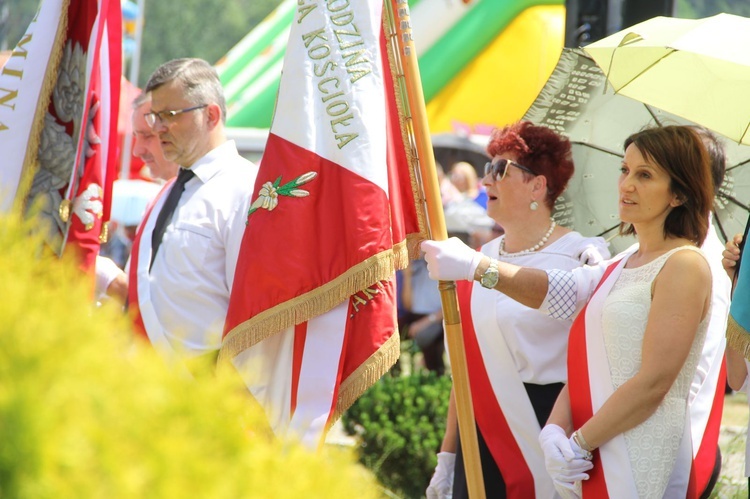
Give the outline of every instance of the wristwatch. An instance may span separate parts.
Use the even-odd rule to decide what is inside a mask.
[[[479,282],[483,287],[488,289],[492,289],[496,286],[499,279],[499,270],[496,259],[490,259],[490,264],[486,271],[480,276]]]

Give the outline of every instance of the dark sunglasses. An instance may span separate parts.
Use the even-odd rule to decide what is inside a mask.
[[[526,172],[536,176],[537,174],[527,167],[508,159],[500,159],[495,162],[487,162],[484,171],[485,176],[491,174],[495,181],[499,181],[503,180],[507,173],[509,163],[510,164]]]

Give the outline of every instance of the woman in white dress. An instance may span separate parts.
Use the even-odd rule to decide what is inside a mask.
[[[426,242],[422,245],[432,278],[451,280],[472,274],[478,280],[490,269],[499,275],[495,288],[527,306],[544,309],[552,316],[566,316],[579,310],[588,302],[571,329],[568,363],[568,383],[561,393],[540,438],[548,470],[560,495],[571,497],[581,495],[580,480],[584,480],[583,495],[587,497],[693,497],[689,477],[692,459],[687,411],[687,396],[704,340],[711,299],[711,276],[708,263],[698,248],[706,236],[713,189],[708,158],[699,136],[689,128],[676,126],[644,130],[628,138],[619,184],[619,214],[622,221],[621,232],[637,234],[639,246],[598,268],[546,272],[482,258],[475,266],[475,253],[454,241]]]

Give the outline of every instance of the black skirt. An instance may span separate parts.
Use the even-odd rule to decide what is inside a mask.
[[[501,473],[477,425],[477,437],[485,489],[486,498],[506,498],[505,484]],[[545,385],[524,384],[526,391],[541,428],[545,425],[560,392],[564,386],[563,382]],[[463,456],[459,437],[456,456],[453,495],[453,499],[468,499],[468,493],[465,470],[463,464]]]

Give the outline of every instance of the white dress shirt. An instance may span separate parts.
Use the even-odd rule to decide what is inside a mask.
[[[228,141],[210,152],[190,167],[196,176],[187,182],[172,219],[167,228],[150,272],[139,270],[138,279],[148,278],[151,303],[167,339],[175,351],[185,358],[193,357],[219,349],[235,270],[258,167],[240,156],[233,141]],[[147,226],[143,236],[151,241],[151,232]],[[157,216],[159,206],[155,206],[150,218]],[[151,255],[141,254],[139,258],[147,262]]]

